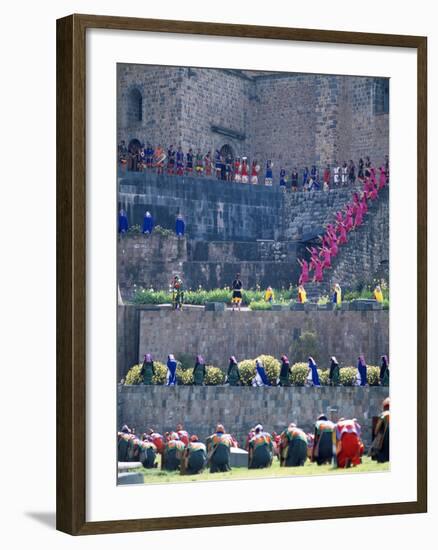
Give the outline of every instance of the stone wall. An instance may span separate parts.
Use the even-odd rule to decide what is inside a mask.
[[[126,386],[118,385],[118,421],[120,426],[125,423],[136,428],[137,433],[143,433],[148,427],[153,427],[162,433],[174,429],[179,422],[191,433],[196,433],[202,440],[211,434],[218,422],[223,423],[226,429],[237,437],[239,444],[243,446],[249,429],[258,423],[262,423],[266,430],[280,432],[292,421],[305,430],[311,432],[317,416],[324,412],[335,421],[342,416],[349,418],[357,418],[362,427],[362,435],[366,444],[370,444],[371,436],[372,418],[380,413],[383,399],[388,396],[388,388],[372,387],[341,387],[335,388],[327,387],[315,388],[297,387],[283,388],[279,387],[263,388],[241,387],[200,387]]]
[[[389,115],[375,110],[379,91],[386,79],[369,77],[275,73],[180,67],[168,67],[118,64],[118,139],[124,139],[127,143],[134,138],[144,142],[181,145],[186,152],[190,148],[214,151],[228,144],[236,156],[246,155],[261,161],[263,172],[267,158],[274,161],[274,174],[277,178],[282,166],[290,172],[297,165],[301,177],[303,166],[317,165],[322,169],[326,163],[342,162],[369,155],[374,162],[380,165],[389,151]],[[142,117],[133,123],[131,97],[133,89],[142,96]],[[224,130],[226,134],[217,132],[218,126]]]
[[[208,363],[226,369],[229,356],[234,354],[239,360],[256,357],[260,354],[267,354],[279,357],[285,353],[292,358],[297,340],[303,332],[309,331],[317,333],[319,351],[314,356],[321,368],[329,367],[330,355],[335,355],[342,366],[355,365],[359,354],[364,354],[368,364],[379,364],[380,355],[389,353],[389,310],[367,311],[283,311],[206,311],[201,307],[186,307],[182,312],[150,306],[119,306],[119,335],[125,335],[124,349],[119,350],[119,379],[146,353],[152,353],[157,360],[164,361],[169,353],[195,355],[201,352]]]

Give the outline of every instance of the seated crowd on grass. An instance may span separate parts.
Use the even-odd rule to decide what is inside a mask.
[[[323,414],[318,416],[311,433],[307,433],[292,422],[279,434],[266,432],[261,424],[255,425],[248,433],[244,447],[248,454],[248,469],[270,468],[274,460],[278,460],[281,467],[302,467],[308,460],[319,465],[332,464],[340,469],[360,465],[365,451],[365,446],[361,438],[361,427],[357,419],[340,418],[337,422],[332,422]],[[240,447],[234,435],[227,432],[222,424],[218,424],[213,433],[202,443],[196,434],[189,434],[180,423],[174,431],[161,434],[154,428],[149,429],[138,438],[134,429],[124,425],[118,435],[118,461],[123,462],[141,462],[144,468],[150,469],[159,467],[156,457],[160,457],[160,466],[162,470],[173,471],[191,475],[198,474],[208,468],[211,473],[231,471],[230,458],[234,448]],[[373,429],[373,440],[367,453],[370,457],[380,463],[389,462],[389,440],[390,406],[389,397],[383,401],[383,409]]]

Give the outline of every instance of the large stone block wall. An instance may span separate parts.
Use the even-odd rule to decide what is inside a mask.
[[[118,385],[118,419],[119,425],[126,423],[140,433],[151,427],[163,432],[174,430],[178,423],[182,423],[190,433],[196,433],[202,440],[213,432],[217,423],[223,423],[226,429],[237,437],[239,444],[243,445],[249,429],[261,422],[266,430],[280,432],[292,421],[308,432],[312,432],[314,423],[319,414],[325,413],[335,421],[342,417],[357,418],[362,427],[362,437],[368,445],[371,440],[372,418],[380,413],[383,399],[388,396],[388,388],[372,387],[367,388],[345,387],[332,388],[328,387],[315,388],[297,387],[283,388],[279,387],[265,388],[239,387],[200,387],[126,386]]]
[[[168,353],[196,355],[201,352],[208,363],[226,369],[229,356],[234,355],[240,360],[267,354],[279,357],[285,353],[293,358],[297,339],[305,331],[316,332],[319,347],[315,358],[322,369],[329,366],[330,356],[335,355],[342,366],[355,365],[359,354],[364,354],[368,364],[379,364],[380,355],[389,353],[389,310],[367,311],[277,311],[206,311],[202,308],[185,308],[182,312],[159,308],[153,309],[147,306],[120,306],[126,309],[139,310],[138,318],[133,314],[121,316],[119,307],[119,330],[124,334],[139,335],[135,362],[133,349],[134,339],[130,344],[130,362],[126,361],[127,354],[118,372],[124,373],[146,353],[152,353],[157,360],[166,360]],[[129,328],[122,328],[123,322],[130,322]]]
[[[263,174],[266,160],[272,158],[277,179],[281,166],[289,171],[297,165],[301,177],[303,167],[317,164],[322,169],[327,162],[356,160],[369,154],[374,163],[381,164],[389,150],[389,114],[377,114],[374,107],[376,91],[383,79],[366,77],[228,71],[230,70],[119,64],[118,69],[118,138],[128,142],[133,138],[167,146],[181,144],[186,152],[190,148],[215,151],[227,143],[236,155],[245,155],[261,160]],[[134,88],[142,94],[142,120],[132,124],[130,117],[130,94]],[[220,126],[231,131],[228,136],[212,131],[212,126]]]

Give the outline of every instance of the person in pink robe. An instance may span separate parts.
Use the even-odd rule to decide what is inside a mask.
[[[370,180],[374,187],[375,184],[376,186],[376,169],[373,167],[371,167],[370,172]]]
[[[315,260],[315,273],[314,277],[313,282],[322,282],[323,278],[323,262],[318,260]]]
[[[329,269],[331,268],[331,253],[330,249],[324,246],[322,249],[323,267]]]
[[[336,236],[333,236],[331,240],[330,250],[331,256],[332,257],[336,257],[338,253],[338,240]]]
[[[370,199],[374,201],[375,200],[377,199],[378,195],[378,190],[376,186],[377,185],[373,185],[372,189],[369,195]]]
[[[386,186],[387,179],[386,170],[384,166],[380,166],[379,171],[379,187],[378,185],[379,190]]]
[[[301,267],[301,274],[299,278],[299,285],[303,285],[309,281],[309,265],[307,261],[305,260],[299,260],[300,259],[297,260]]]
[[[353,221],[353,211],[352,207],[348,206],[347,208],[345,224],[345,227],[348,233],[351,229],[352,229],[354,224]]]
[[[361,204],[361,206],[363,214],[366,214],[368,211],[368,207],[367,198],[365,193],[363,193],[360,204]]]
[[[341,245],[342,245],[347,243],[347,234],[346,225],[343,223],[339,223],[341,224],[338,224],[339,231],[339,235],[338,244]]]
[[[356,211],[355,217],[354,220],[354,227],[357,228],[362,224],[363,220],[363,212],[361,207],[359,206]]]

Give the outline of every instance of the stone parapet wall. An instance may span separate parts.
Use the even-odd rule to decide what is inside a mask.
[[[380,355],[389,353],[389,310],[367,311],[240,311],[206,311],[202,308],[185,308],[182,312],[144,306],[118,306],[118,328],[120,339],[118,354],[118,380],[122,378],[130,367],[147,353],[152,353],[157,360],[165,360],[169,353],[195,355],[199,353],[203,354],[207,362],[226,369],[229,356],[235,354],[239,360],[256,357],[260,354],[267,354],[279,357],[286,352],[292,358],[298,337],[305,331],[316,332],[319,349],[315,358],[321,368],[328,368],[331,355],[335,355],[342,366],[355,365],[359,354],[364,354],[368,364],[379,364]]]
[[[383,399],[388,396],[388,388],[374,387],[324,387],[318,388],[296,387],[285,388],[277,387],[258,388],[246,387],[204,387],[126,386],[118,385],[118,421],[120,425],[125,423],[135,428],[139,435],[151,426],[162,433],[174,429],[178,423],[182,423],[186,429],[204,439],[213,432],[217,423],[222,423],[229,432],[235,435],[242,446],[249,429],[261,422],[265,430],[280,432],[292,421],[308,432],[312,432],[314,423],[319,414],[324,413],[335,421],[342,417],[357,418],[362,427],[362,437],[368,445],[371,440],[372,418],[380,413]]]

